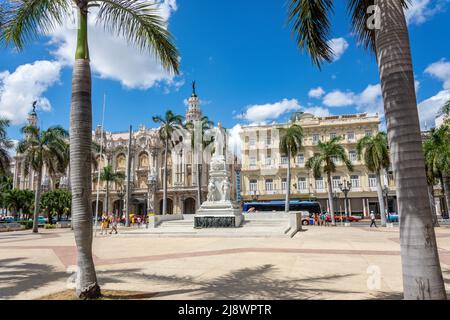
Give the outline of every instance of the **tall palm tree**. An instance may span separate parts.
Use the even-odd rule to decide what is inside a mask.
[[[386,225],[386,212],[383,195],[382,186],[382,181],[383,171],[389,168],[390,161],[387,137],[386,133],[380,132],[374,136],[367,136],[358,141],[357,148],[358,158],[363,160],[368,170],[375,173],[377,178],[377,193],[380,209],[381,219],[381,223],[384,228]]]
[[[428,175],[431,176],[429,180],[439,179],[441,183],[442,188],[446,202],[447,211],[450,210],[450,190],[449,186],[450,178],[450,128],[448,125],[444,125],[437,129],[432,129],[430,135],[424,142],[423,147]]]
[[[0,174],[5,175],[9,172],[11,159],[9,154],[9,150],[13,147],[13,143],[11,139],[8,138],[7,133],[7,129],[10,125],[10,121],[6,119],[2,118],[0,118]]]
[[[427,187],[424,159],[421,143],[421,136],[414,82],[414,77],[408,31],[404,10],[408,5],[408,0],[347,0],[347,5],[353,28],[359,42],[376,55],[379,71],[384,103],[388,137],[397,192],[399,211],[401,218],[400,229],[404,295],[405,299],[447,299],[439,260],[434,229],[430,227],[432,223],[431,210],[427,195],[423,192]],[[330,18],[335,1],[330,0],[290,0],[288,16],[297,39],[298,47],[307,51],[316,65],[320,67],[324,61],[332,61],[334,55],[329,43],[331,25]],[[368,10],[371,5],[377,5],[375,15]]]
[[[92,257],[92,232],[93,222],[91,210],[91,167],[90,158],[92,134],[91,77],[88,38],[88,16],[92,7],[97,7],[97,22],[113,33],[122,37],[131,44],[142,50],[150,53],[157,57],[165,69],[176,74],[179,74],[179,55],[165,22],[160,13],[157,2],[141,0],[22,0],[16,2],[4,15],[4,24],[0,40],[8,44],[12,42],[17,48],[22,49],[27,41],[37,37],[40,32],[49,30],[65,21],[72,9],[72,4],[76,5],[79,17],[79,23],[75,56],[72,79],[72,95],[70,123],[70,154],[71,182],[73,202],[72,222],[78,251],[78,267],[76,295],[82,299],[98,298],[101,294]]]
[[[336,172],[336,161],[342,161],[349,171],[353,171],[353,166],[347,155],[344,147],[340,143],[343,138],[342,136],[337,136],[326,142],[319,141],[317,146],[318,152],[306,162],[305,166],[308,170],[312,170],[314,177],[317,178],[321,177],[323,172],[327,175],[328,193],[328,198],[332,225],[336,224],[335,222],[333,200],[332,193],[333,195],[332,177],[332,173]]]
[[[104,182],[106,182],[106,196],[105,203],[106,201],[105,208],[107,214],[108,210],[110,185],[111,182],[119,183],[123,181],[125,178],[125,173],[118,171],[116,173],[111,165],[106,165],[103,169],[100,175],[100,180]],[[93,179],[96,181],[96,178]]]
[[[41,191],[41,187],[44,165],[50,174],[60,173],[64,173],[67,163],[66,156],[68,132],[60,126],[52,127],[43,131],[32,125],[22,127],[22,132],[25,136],[24,140],[20,141],[17,148],[17,152],[24,155],[24,165],[26,169],[31,167],[37,174],[33,223],[33,232],[38,233],[38,219]]]
[[[201,206],[202,202],[202,181],[201,181],[203,165],[203,150],[214,142],[214,137],[205,140],[206,132],[214,127],[214,122],[210,121],[207,116],[203,116],[200,120],[192,122],[187,122],[186,127],[191,133],[191,146],[194,152],[195,162],[197,166],[196,185],[197,183],[197,209]]]
[[[286,154],[288,159],[287,172],[287,177],[286,181],[287,185],[286,189],[285,208],[285,212],[288,213],[290,209],[289,206],[290,199],[291,181],[291,158],[295,157],[302,148],[303,130],[301,126],[294,124],[287,128],[279,128],[281,138],[279,147],[281,153]]]
[[[168,157],[169,149],[171,145],[171,141],[173,133],[183,127],[183,116],[174,114],[171,110],[166,112],[165,117],[157,116],[153,116],[153,121],[158,124],[160,124],[159,132],[159,136],[164,143],[164,162],[163,185],[163,203],[162,214],[165,215],[167,214],[167,192],[168,174],[167,176]]]

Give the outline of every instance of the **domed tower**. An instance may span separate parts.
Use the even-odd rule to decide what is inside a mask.
[[[34,101],[33,104],[33,108],[29,115],[27,119],[29,127],[30,126],[32,126],[37,127],[37,123],[38,119],[37,115],[36,108],[37,101]]]
[[[192,84],[192,89],[193,91],[191,96],[188,100],[188,109],[186,115],[186,122],[190,122],[198,120],[200,120],[202,116],[202,113],[200,107],[200,101],[196,93],[196,84],[195,80]]]

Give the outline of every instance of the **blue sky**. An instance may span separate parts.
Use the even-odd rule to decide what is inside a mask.
[[[202,111],[216,122],[220,120],[225,127],[231,128],[239,124],[262,122],[284,121],[297,109],[319,115],[382,111],[377,67],[373,57],[357,45],[351,34],[343,1],[337,1],[331,36],[336,53],[336,61],[327,65],[320,71],[311,64],[309,57],[298,50],[287,26],[285,1],[275,0],[256,1],[224,0],[164,0],[160,7],[162,14],[167,20],[181,54],[181,75],[176,77],[166,74],[152,57],[138,52],[119,39],[105,35],[97,28],[91,28],[90,40],[93,70],[93,125],[100,124],[103,94],[107,92],[107,116],[104,124],[108,131],[126,131],[130,124],[137,128],[141,124],[153,128],[152,115],[164,114],[167,108],[184,115],[186,108],[184,101],[191,93],[191,81],[197,80],[197,91],[203,103]],[[20,139],[20,131],[33,100],[39,99],[40,126],[47,127],[58,123],[68,128],[71,88],[71,62],[73,55],[74,32],[69,25],[29,44],[22,53],[9,48],[0,50],[0,115],[12,118],[14,122],[8,133],[15,139]],[[450,6],[449,0],[414,0],[408,17],[415,74],[417,83],[419,107],[422,125],[433,126],[435,115],[440,105],[450,98],[450,44],[448,23]]]

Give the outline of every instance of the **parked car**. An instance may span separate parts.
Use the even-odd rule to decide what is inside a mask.
[[[38,226],[44,225],[47,224],[47,219],[43,216],[38,216]],[[31,219],[30,217],[29,221],[33,221],[32,217]]]
[[[355,216],[351,215],[347,216],[338,214],[339,215],[335,215],[335,221],[337,222],[341,222],[343,218],[344,223],[345,221],[352,222],[357,222],[361,220],[362,218],[359,216]],[[327,214],[327,222],[331,222],[331,215]]]
[[[15,220],[13,216],[4,216],[6,217],[2,217],[1,220],[2,221],[7,223],[14,222]]]

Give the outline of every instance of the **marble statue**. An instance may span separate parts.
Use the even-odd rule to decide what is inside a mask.
[[[225,201],[229,201],[231,197],[230,196],[230,189],[231,185],[230,184],[229,179],[230,178],[226,177],[223,183],[223,198],[221,198]]]
[[[214,146],[215,148],[214,157],[219,158],[217,157],[221,157],[225,154],[224,153],[225,135],[224,130],[222,127],[221,123],[219,121],[218,126],[218,127],[216,130],[214,140]]]
[[[211,179],[208,186],[208,190],[207,201],[213,202],[217,199],[215,199],[215,194],[216,188],[213,180]]]

